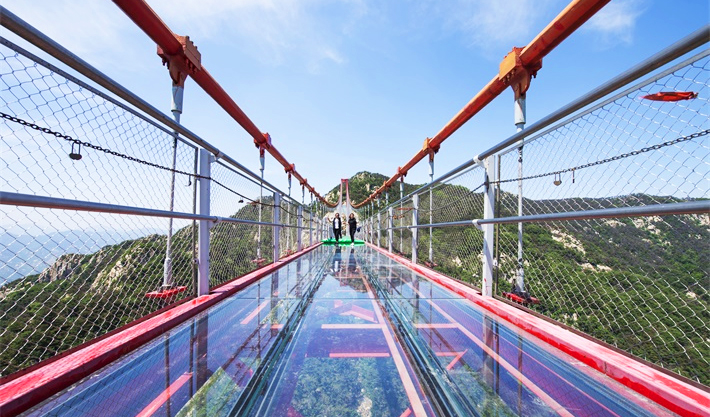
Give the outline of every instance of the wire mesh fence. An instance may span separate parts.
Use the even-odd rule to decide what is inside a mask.
[[[44,230],[44,234],[37,234],[30,230],[26,233],[18,233],[16,228],[11,232],[4,222],[0,229],[2,233],[3,276],[14,271],[17,279],[5,279],[0,287],[0,347],[0,373],[5,376],[99,336],[166,306],[176,298],[150,298],[145,295],[160,289],[163,281],[166,240],[163,219],[32,208],[7,209],[2,205],[0,212],[10,222],[21,222],[25,217],[38,215],[58,225],[74,225],[70,230],[59,227]],[[177,220],[175,224],[176,231],[173,241],[173,277],[175,285],[186,287],[186,295],[193,292],[193,270],[192,221]],[[84,226],[89,223],[110,226],[111,230]]]
[[[494,239],[496,296],[523,302],[527,307],[683,376],[710,386],[710,296],[708,292],[710,220],[708,213],[619,218],[495,225]],[[607,98],[511,148],[491,157],[497,161],[494,218],[681,203],[708,199],[710,166],[710,105],[710,52],[703,51]],[[418,228],[417,262],[463,281],[481,285],[483,232],[472,226]],[[473,166],[419,191],[418,225],[483,219],[485,176],[482,168]],[[395,227],[411,225],[402,215],[411,199],[393,205]],[[405,241],[409,235],[396,229],[392,249],[408,258]],[[387,248],[387,210],[381,210],[378,225],[382,232],[380,246]]]
[[[211,163],[211,178],[197,178],[198,148],[175,135],[172,131],[99,90],[3,39],[0,49],[0,137],[1,190],[5,192],[157,210],[196,213],[197,182],[210,180],[210,215],[247,221],[273,223],[275,191],[223,162]],[[0,379],[95,338],[197,293],[197,222],[187,220],[0,205],[0,261]],[[211,225],[209,287],[220,285],[273,261],[274,228],[268,225],[221,222]],[[297,225],[298,203],[282,201],[281,223]],[[295,228],[283,228],[282,256],[295,251],[298,233]]]
[[[523,226],[523,270],[518,270],[518,225],[499,225],[498,292],[514,291],[516,279],[522,272],[526,291],[540,300],[533,309],[643,358],[706,384],[710,383],[708,307],[708,215],[678,215],[527,224]],[[707,179],[710,168],[710,149],[706,136],[710,131],[709,85],[710,59],[701,55],[679,65],[646,82],[622,92],[589,110],[527,141],[522,150],[522,181],[518,181],[519,154],[515,149],[500,156],[500,195],[498,207],[500,217],[518,215],[518,184],[523,188],[522,214],[526,215],[674,203],[706,198],[710,195]],[[653,101],[642,97],[662,92],[680,92],[697,93],[695,99],[676,101]]]
[[[0,286],[2,359],[0,363],[0,376],[4,376],[89,340],[163,307],[166,303],[193,293],[194,228],[190,221],[79,213],[68,211],[2,206]],[[0,99],[2,111],[0,154],[3,175],[0,179],[0,189],[10,192],[165,210],[194,211],[195,193],[192,185],[196,159],[196,148],[83,83],[47,64],[21,49],[3,45],[0,49]],[[181,295],[167,299],[149,298],[146,294],[160,289],[164,283],[168,230],[172,238],[171,285],[183,287]]]
[[[480,230],[470,227],[466,228],[452,227],[419,228],[418,245],[418,262],[455,278],[476,285],[480,284],[481,268],[481,253],[483,245],[483,235]],[[419,193],[419,205],[417,221],[420,225],[452,222],[483,217],[483,197],[482,193],[484,174],[480,167],[472,167],[442,182],[435,184]],[[431,258],[429,255],[431,247]]]

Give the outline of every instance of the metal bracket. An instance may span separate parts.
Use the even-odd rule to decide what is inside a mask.
[[[188,36],[175,36],[183,48],[174,54],[167,54],[159,45],[157,48],[157,54],[161,57],[163,64],[167,66],[174,85],[183,87],[185,80],[188,75],[193,75],[201,69],[201,55],[197,48]]]
[[[520,58],[520,54],[523,48],[514,47],[504,58],[499,65],[499,73],[498,78],[511,86],[514,92],[516,100],[526,93],[530,85],[531,79],[536,76],[537,72],[542,66],[542,60],[524,66]]]

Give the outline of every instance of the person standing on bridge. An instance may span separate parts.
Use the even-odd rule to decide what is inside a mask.
[[[357,221],[354,213],[351,213],[348,220],[348,226],[351,239],[351,246],[354,246],[354,242],[355,240],[354,236],[357,228]]]
[[[340,245],[339,244],[339,240],[341,236],[342,228],[342,223],[340,218],[339,213],[336,212],[333,221],[333,232],[336,246]]]

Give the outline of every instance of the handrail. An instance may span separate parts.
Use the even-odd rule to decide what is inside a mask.
[[[229,95],[204,67],[194,71],[188,71],[188,75],[230,115],[238,123],[251,135],[257,148],[268,152],[284,167],[285,171],[297,179],[301,185],[307,189],[328,207],[336,207],[330,203],[313,188],[303,176],[296,171],[294,164],[290,164],[271,142],[271,138],[268,133],[262,133],[254,123],[241,109]],[[144,0],[113,0],[115,4],[163,50],[166,55],[184,55],[183,47],[177,37]]]
[[[181,219],[194,220],[205,220],[217,223],[232,223],[302,229],[314,229],[309,227],[277,223],[255,221],[228,217],[214,216],[137,207],[58,198],[0,191],[0,205],[10,205],[31,207],[105,213]]]
[[[392,230],[407,229],[414,229],[436,227],[479,226],[486,224],[511,224],[556,221],[583,220],[606,218],[616,218],[671,215],[692,214],[706,214],[710,212],[710,200],[699,200],[687,202],[658,204],[653,205],[602,209],[571,212],[551,213],[500,218],[467,220],[395,227]]]
[[[522,68],[539,64],[546,55],[611,0],[573,0],[568,6],[521,51],[519,57]],[[358,208],[364,205],[389,188],[399,179],[405,177],[408,171],[425,157],[438,151],[440,144],[450,136],[506,89],[511,83],[509,78],[496,75],[471,101],[432,138],[425,141],[425,146],[421,149],[389,179],[362,202],[352,206]]]

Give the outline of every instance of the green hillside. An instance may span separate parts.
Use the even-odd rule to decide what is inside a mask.
[[[530,224],[524,225],[525,277],[528,291],[542,302],[530,307],[550,317],[706,385],[710,385],[710,351],[708,274],[710,230],[707,216],[676,216]],[[161,282],[166,236],[152,235],[107,246],[90,255],[65,254],[42,273],[24,277],[0,288],[0,360],[3,376],[108,332],[162,307],[161,301],[146,302],[145,293],[157,289]],[[432,234],[435,269],[453,277],[476,285],[480,284],[482,232],[473,227],[437,228]],[[255,269],[257,227],[220,223],[212,229],[211,287]],[[459,185],[441,185],[434,192],[435,209],[432,213],[433,222],[482,218],[482,195]],[[671,202],[673,198],[639,195],[609,199],[525,200],[524,207],[535,207],[535,212],[551,212],[563,207],[597,208],[662,201]],[[516,273],[517,225],[500,226],[496,252],[498,262],[496,294],[510,289]],[[185,227],[174,235],[173,261],[176,284],[190,286],[193,279],[193,227]],[[349,180],[352,201],[361,201],[387,179],[384,175],[360,172]],[[247,205],[239,209],[232,217],[257,220],[259,206]],[[511,216],[515,196],[503,193],[499,217]],[[411,235],[406,231],[395,234],[396,249],[411,250]],[[262,230],[262,253],[267,259],[271,252],[271,230]],[[420,259],[426,260],[429,240],[428,230],[420,231]],[[271,206],[264,205],[262,219],[272,218]],[[337,186],[326,196],[336,202]],[[405,194],[420,186],[405,183]],[[394,201],[400,196],[397,184],[390,199]]]

